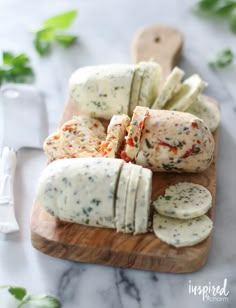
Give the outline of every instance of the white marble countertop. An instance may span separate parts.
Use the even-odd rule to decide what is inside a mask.
[[[73,70],[81,65],[118,62],[130,62],[130,42],[136,30],[146,24],[164,23],[174,26],[184,33],[185,45],[182,59],[180,65],[188,75],[197,72],[210,84],[206,92],[221,102],[222,117],[218,163],[217,190],[214,233],[208,261],[205,267],[196,273],[182,274],[155,273],[71,262],[50,257],[39,252],[32,248],[30,238],[29,221],[38,176],[45,164],[45,159],[42,151],[38,150],[23,149],[19,151],[15,185],[16,213],[21,230],[17,238],[10,238],[6,241],[0,241],[0,285],[10,284],[24,286],[31,293],[49,293],[59,297],[65,308],[91,308],[95,307],[110,308],[136,307],[143,308],[161,307],[170,308],[175,306],[186,308],[236,307],[236,251],[235,232],[236,208],[235,204],[236,144],[236,65],[220,71],[212,71],[207,64],[208,55],[224,46],[233,48],[236,53],[236,37],[228,31],[226,24],[197,17],[191,13],[191,1],[156,0],[116,0],[85,0],[77,1],[56,0],[52,1],[44,0],[37,2],[29,0],[20,1],[14,0],[0,0],[0,48],[26,52],[31,56],[37,77],[36,84],[45,95],[48,113],[50,133],[56,128],[67,93],[67,81]],[[51,56],[41,60],[32,49],[32,35],[28,30],[49,16],[72,8],[78,8],[79,14],[72,30],[80,36],[78,45],[66,51],[62,48],[55,48]],[[201,297],[189,293],[189,279],[192,285],[222,285],[225,278],[227,278],[228,302],[203,301]],[[1,308],[14,307],[0,288]]]

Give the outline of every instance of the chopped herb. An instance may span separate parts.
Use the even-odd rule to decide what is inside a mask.
[[[165,201],[166,200],[169,200],[173,197],[171,196],[164,196]]]
[[[147,147],[150,148],[152,148],[152,146],[147,138],[145,138],[145,142]]]

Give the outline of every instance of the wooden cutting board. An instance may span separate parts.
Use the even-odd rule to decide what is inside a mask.
[[[175,248],[161,241],[152,233],[141,235],[133,235],[118,233],[112,229],[89,227],[77,224],[69,223],[60,221],[49,214],[35,201],[32,209],[31,228],[31,240],[34,247],[42,252],[51,256],[83,262],[140,269],[153,271],[166,272],[192,272],[201,268],[206,262],[209,250],[210,242],[210,237],[201,243],[192,247],[179,248]],[[133,42],[132,48],[134,61],[149,60],[151,58],[159,62],[163,67],[164,75],[166,76],[179,59],[183,43],[182,35],[175,30],[164,26],[152,26],[144,29],[137,33]],[[196,183],[203,185],[211,192],[213,199],[213,206],[208,213],[209,217],[213,220],[215,202],[216,182],[216,158],[218,138],[218,130],[214,134],[216,146],[213,162],[205,172],[199,174],[153,173],[153,187],[152,200],[156,199],[159,195],[164,193],[166,187],[172,184],[184,181]],[[79,113],[72,101],[68,100],[61,120],[60,125]],[[211,103],[216,103],[213,99]]]

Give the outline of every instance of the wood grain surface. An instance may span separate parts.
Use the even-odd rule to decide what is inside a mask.
[[[209,237],[204,241],[192,247],[175,248],[161,241],[152,233],[140,235],[134,235],[118,233],[112,229],[89,227],[77,224],[69,223],[60,221],[46,212],[36,201],[32,208],[31,227],[31,235],[32,245],[37,249],[46,254],[52,256],[76,261],[131,268],[162,272],[176,272],[174,273],[198,271],[206,262],[209,250],[211,238]],[[146,54],[164,64],[163,68],[167,74],[176,62],[179,56],[182,45],[182,35],[176,30],[161,26],[152,26],[138,32],[133,42],[133,53],[135,61],[147,60]],[[205,172],[194,174],[184,173],[180,174],[174,173],[153,173],[153,179],[152,200],[156,199],[159,195],[164,193],[166,187],[170,185],[185,181],[200,184],[206,187],[211,192],[213,199],[213,205],[207,214],[213,221],[214,215],[215,198],[216,188],[216,159],[218,139],[218,129],[214,134],[216,144],[213,162]],[[153,40],[157,34],[160,38],[157,44],[162,46],[161,44],[166,36],[172,36],[172,40],[176,42],[176,50],[172,49],[172,56],[168,55],[170,61],[164,60],[161,56],[156,57],[159,49],[149,47],[147,50],[148,42],[147,36]],[[75,115],[80,114],[72,101],[68,100],[65,107],[60,124],[61,125]],[[139,37],[143,42],[143,46],[139,40]],[[104,121],[105,127],[108,123]],[[213,99],[211,103],[216,103]],[[164,29],[167,31],[165,36]],[[159,55],[164,54],[163,51]]]

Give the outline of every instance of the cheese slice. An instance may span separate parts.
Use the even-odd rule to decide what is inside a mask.
[[[132,88],[130,101],[129,108],[129,115],[132,116],[135,108],[138,105],[139,101],[140,93],[141,89],[141,85],[143,81],[144,73],[145,70],[144,67],[141,67],[137,66],[135,70],[133,82]]]
[[[106,140],[102,142],[101,147],[101,151],[104,157],[113,158],[117,157],[120,152],[122,146],[124,142],[126,133],[126,129],[129,125],[130,124],[130,120],[129,116],[122,114],[124,115],[114,115],[111,120],[108,126]]]
[[[139,150],[140,142],[141,137],[143,128],[145,121],[149,116],[149,109],[144,107],[138,106],[137,106],[134,111],[130,126],[128,130],[128,135],[126,139],[125,151],[127,156],[131,161],[134,160]]]
[[[212,132],[214,132],[219,125],[220,121],[220,111],[219,106],[216,105],[209,97],[201,95],[198,95],[197,101],[189,107],[186,111],[192,114],[203,120],[210,130]]]
[[[160,65],[157,63],[153,62],[149,61],[151,62],[141,62],[137,64],[139,68],[144,68],[144,73],[141,85],[140,93],[139,97],[138,106],[142,106],[149,107],[153,104],[158,94],[158,90],[160,85],[161,75],[162,73]]]
[[[95,158],[77,158],[71,159],[58,160],[48,165],[41,175],[39,181],[36,196],[38,202],[42,206],[50,213],[59,218],[60,220],[99,227],[115,228],[115,211],[116,193],[120,171],[124,163],[123,160],[117,159]]]
[[[128,188],[130,180],[130,174],[133,167],[133,164],[129,163],[125,163],[122,168],[119,179],[119,181],[117,189],[116,200],[115,213],[116,211],[115,219],[117,232],[125,232],[125,216],[126,208],[128,193]]]
[[[152,188],[152,173],[149,169],[143,168],[142,168],[141,172],[141,176],[139,179],[136,198],[135,217],[135,234],[139,234],[148,232],[148,227],[149,217],[150,207]]]
[[[187,220],[183,220],[167,217],[161,215],[156,213],[153,219],[153,227],[155,235],[161,240],[173,246],[178,247],[192,246],[201,242],[207,238],[210,234],[213,228],[213,224],[209,217],[205,215]]]
[[[200,93],[207,85],[199,76],[199,75],[195,74],[190,77],[183,82],[179,89],[170,100],[166,103],[165,108],[165,109],[179,111],[184,111],[186,110],[193,104],[197,101],[197,98]]]
[[[165,82],[157,98],[151,108],[154,109],[162,109],[168,100],[171,99],[171,98],[180,85],[180,83],[184,75],[184,71],[183,71],[177,67],[175,67],[167,77]]]
[[[136,66],[135,65],[115,64],[109,65],[100,65],[81,68],[74,72],[71,77],[69,83],[69,87],[70,97],[77,106],[79,111],[94,117],[98,117],[106,119],[110,119],[115,114],[128,114],[132,83]]]
[[[161,214],[165,216],[182,219],[187,219],[196,217],[201,216],[207,212],[211,208],[212,204],[212,197],[210,192],[206,188],[201,185],[195,184],[193,183],[181,182],[177,184],[169,186],[166,190],[164,195],[159,197],[158,199],[153,202],[155,209]]]
[[[130,179],[128,188],[126,204],[125,221],[125,233],[133,233],[135,230],[134,222],[135,220],[135,212],[136,198],[138,191],[138,186],[140,175],[141,175],[142,167],[137,165],[133,165],[130,175]]]

